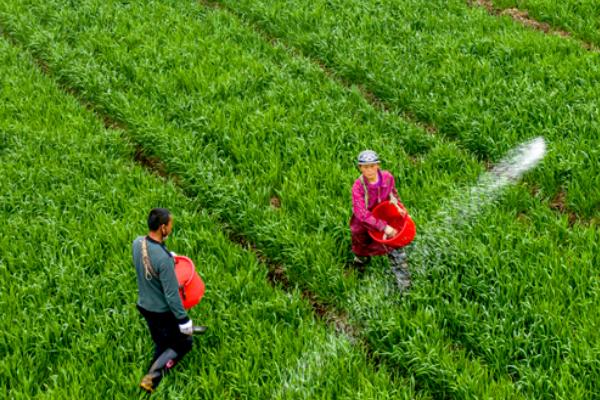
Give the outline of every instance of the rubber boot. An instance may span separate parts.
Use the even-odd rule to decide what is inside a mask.
[[[401,292],[406,290],[410,287],[411,283],[411,277],[408,265],[407,259],[407,255],[403,249],[395,249],[388,255],[390,260],[391,271],[394,276],[396,280],[396,284]]]
[[[160,355],[154,362],[147,373],[142,379],[140,383],[140,387],[149,393],[152,393],[158,386],[162,378],[170,368],[172,368],[175,364],[175,360],[178,354],[173,350],[169,348],[162,353]]]

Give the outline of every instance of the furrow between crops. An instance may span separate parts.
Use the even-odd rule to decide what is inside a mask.
[[[439,394],[447,392],[460,393],[471,390],[470,377],[461,375],[488,376],[491,391],[498,390],[505,392],[509,391],[507,382],[496,382],[494,378],[490,378],[484,366],[470,360],[463,355],[440,354],[436,352],[431,356],[435,361],[444,365],[439,372],[432,373],[436,377],[432,382],[428,382],[432,377],[431,371],[417,371],[417,375],[421,381],[417,384],[420,390],[426,393],[431,390]],[[355,325],[347,322],[348,316],[338,312],[329,305],[320,300],[321,296],[313,293],[306,286],[302,291],[302,295],[312,306],[317,316],[333,326],[342,339],[346,338],[358,348],[364,351],[368,359],[376,370],[398,370],[398,365],[397,361],[390,360],[389,356],[378,349],[377,339],[370,338]],[[145,146],[137,141],[135,137],[127,135],[127,125],[103,111],[103,107],[94,105],[91,101],[82,97],[76,88],[68,85],[57,77],[51,75],[58,83],[64,92],[76,97],[82,106],[92,111],[105,126],[113,128],[118,127],[124,135],[124,139],[133,143],[136,149],[138,161],[158,175],[167,177],[174,182],[178,181],[177,176],[164,170],[160,159],[153,155],[152,149]],[[353,316],[355,323],[359,323],[372,312],[369,306],[359,305],[363,300],[355,299],[351,301],[358,307],[359,314]],[[423,346],[423,350],[427,352],[426,339],[419,336],[416,342],[416,346]],[[185,186],[180,187],[185,195],[194,197],[195,193]],[[272,268],[281,276],[282,271],[274,262]],[[412,374],[411,370],[407,368],[401,368],[399,373]],[[390,379],[396,380],[398,375],[397,371],[390,373]],[[41,72],[51,73],[51,67],[40,68]],[[45,60],[40,59],[36,62],[39,66],[46,65]],[[456,386],[453,382],[457,379],[461,381],[461,385]],[[413,357],[423,357],[420,353],[414,352]],[[310,356],[308,360],[316,360],[321,359]],[[214,216],[217,221],[224,223],[218,216]],[[304,286],[303,283],[295,282],[296,286]],[[419,369],[418,362],[411,368]],[[454,366],[452,360],[456,360],[459,366]],[[33,54],[34,59],[40,58]],[[482,389],[483,393],[489,389]],[[355,338],[360,335],[360,340]],[[447,339],[441,339],[443,343]],[[17,46],[18,42],[13,41]],[[378,274],[379,279],[383,278]]]
[[[267,268],[268,272],[267,276],[271,285],[275,287],[280,287],[287,292],[291,291],[299,283],[291,282],[282,265],[270,259],[256,245],[240,234],[226,227],[226,223],[222,221],[223,229],[230,241],[237,244],[242,249],[252,252],[257,259]],[[303,298],[310,303],[316,316],[330,325],[339,333],[347,337],[350,341],[355,342],[359,339],[356,328],[349,324],[347,314],[337,309],[332,305],[319,300],[319,297],[309,289],[303,288],[301,290]]]
[[[186,197],[192,200],[196,197],[194,193],[190,193],[189,189],[181,185],[181,178],[176,174],[169,172],[164,162],[136,140],[134,136],[128,134],[128,129],[125,123],[118,121],[95,105],[84,99],[75,88],[69,86],[55,77],[45,61],[32,55],[34,61],[40,72],[58,83],[59,87],[67,94],[75,98],[82,107],[92,112],[105,128],[118,132],[125,142],[135,147],[134,160],[151,173],[163,179],[167,179],[176,185]],[[220,223],[223,231],[232,243],[236,244],[239,249],[252,253],[268,272],[267,276],[270,283],[273,287],[278,287],[287,293],[291,293],[295,285],[291,283],[281,265],[270,259],[245,237],[227,226],[227,222],[212,213],[211,217]],[[302,296],[311,306],[315,315],[353,343],[360,341],[357,332],[357,328],[348,323],[348,316],[331,305],[319,300],[319,296],[304,287],[301,291]],[[21,50],[25,52],[16,41],[0,29],[0,34]],[[372,352],[368,352],[372,356],[368,358],[373,359]]]
[[[303,299],[308,302],[317,318],[333,328],[335,332],[345,340],[363,350],[375,369],[388,364],[385,359],[377,355],[360,329],[348,321],[349,317],[345,312],[338,310],[334,306],[321,301],[317,295],[304,287],[300,292]],[[176,184],[179,188],[188,198],[192,199],[196,196],[180,184],[181,180],[177,175],[168,172],[164,162],[157,157],[147,154],[147,150],[143,146],[136,142],[134,138],[127,134],[127,126],[113,119],[108,115],[101,112],[88,102],[82,100],[75,90],[61,84],[60,87],[67,93],[75,97],[83,107],[93,112],[102,121],[105,128],[118,131],[123,139],[127,142],[133,142],[135,149],[134,157],[135,161],[150,172],[163,179],[167,179]],[[228,227],[227,223],[214,214],[210,216],[219,222],[226,237],[241,250],[252,253],[264,268],[268,271],[267,276],[269,282],[272,287],[279,288],[290,295],[298,284],[290,281],[282,265],[271,260],[255,245],[246,238]],[[325,359],[331,355],[313,351],[311,356]],[[291,390],[285,382],[281,390],[285,393]],[[47,69],[41,68],[41,72],[52,78]],[[36,60],[37,65],[45,65],[42,60]],[[296,375],[290,375],[290,379],[297,380]],[[307,364],[301,364],[305,370]],[[391,374],[391,379],[394,380],[394,374]],[[419,390],[426,390],[422,386]],[[334,345],[333,338],[330,344]],[[318,365],[323,365],[320,360]]]
[[[400,108],[378,96],[369,86],[373,86],[360,80],[352,80],[342,73],[336,72],[336,65],[330,66],[326,61],[300,46],[295,45],[284,37],[277,36],[248,16],[225,1],[221,0],[197,0],[204,6],[226,11],[242,21],[247,26],[275,47],[282,49],[292,56],[308,60],[314,65],[321,69],[326,76],[349,90],[353,87],[357,88],[367,102],[380,112],[390,115],[395,115],[414,125],[424,132],[437,136],[441,143],[451,143],[467,150],[459,138],[439,130],[435,123],[420,118],[409,108]],[[510,15],[514,18],[522,21],[526,26],[530,20],[531,26],[548,33],[552,33],[566,37],[570,36],[568,32],[552,30],[549,25],[537,22],[532,19],[527,19],[515,9],[505,10],[495,8],[490,0],[467,0],[469,5],[484,7],[493,15]],[[572,224],[577,223],[587,226],[593,225],[597,222],[594,216],[581,216],[564,202],[558,208],[556,199],[566,196],[567,190],[561,187],[555,187],[555,193],[547,203],[550,208],[559,214],[567,216]],[[487,168],[493,164],[488,156],[479,161]],[[582,42],[582,46],[597,52],[598,48],[588,43]],[[534,197],[537,193],[531,192]]]
[[[398,179],[400,192],[419,222],[419,236],[434,232],[428,222],[450,193],[462,198],[481,171],[481,166],[454,145],[441,145],[432,135],[412,135],[417,129],[372,109],[360,94],[326,80],[321,70],[272,46],[233,16],[200,6],[196,1],[142,1],[133,3],[86,1],[74,5],[62,0],[43,3],[16,0],[1,2],[3,19],[27,49],[48,61],[57,75],[108,114],[127,123],[130,133],[180,177],[197,202],[252,241],[276,264],[273,276],[281,273],[318,296],[318,300],[348,312],[351,326],[359,326],[375,352],[391,366],[437,394],[460,398],[517,392],[523,395],[542,393],[544,381],[536,378],[547,372],[550,380],[558,379],[558,360],[542,347],[549,341],[544,334],[560,325],[553,323],[559,315],[563,326],[574,326],[587,338],[593,331],[572,307],[571,279],[580,302],[594,299],[590,278],[593,253],[579,251],[592,245],[593,235],[576,227],[571,231],[523,186],[509,191],[507,200],[485,210],[460,236],[453,231],[441,238],[432,236],[431,275],[417,276],[409,296],[400,300],[386,285],[391,284],[384,260],[376,260],[364,278],[348,272],[348,188],[357,176],[350,161],[363,145],[381,149],[390,169]],[[495,138],[481,147],[494,151],[519,139],[498,131]],[[464,98],[451,90],[462,90],[458,72],[444,83],[451,84],[444,96],[453,100]],[[305,379],[285,378],[293,392],[319,376],[312,369]],[[476,15],[492,25],[498,21],[481,10],[471,10],[460,0],[460,10]],[[565,387],[583,387],[585,370],[575,371],[575,378],[565,378]],[[305,363],[320,363],[312,350],[293,369],[306,372]],[[429,108],[460,115],[451,103]],[[568,343],[569,332],[559,331],[549,339]],[[424,68],[403,70],[402,84]],[[408,155],[419,154],[417,168],[411,168]],[[568,353],[575,362],[589,346],[582,345],[582,351]],[[361,49],[369,49],[372,36],[368,34]],[[423,33],[420,9],[414,20]],[[490,48],[460,47],[468,53]],[[505,26],[527,32],[506,19]],[[359,50],[353,60],[368,61]],[[518,221],[513,216],[520,211],[528,216]],[[369,4],[361,0],[352,3],[360,7]],[[521,314],[536,316],[523,321]],[[337,19],[330,18],[337,33]],[[283,9],[270,14],[281,17]],[[352,2],[339,1],[340,8]],[[513,340],[515,331],[523,340]],[[473,124],[477,133],[483,125]],[[578,266],[570,271],[570,261]]]
[[[596,52],[600,51],[599,47],[593,43],[574,38],[572,34],[568,31],[556,28],[547,23],[538,21],[530,16],[528,12],[514,7],[510,8],[500,8],[495,6],[492,0],[467,0],[467,4],[471,6],[478,6],[486,9],[491,15],[500,16],[507,16],[527,27],[549,34],[572,39],[580,43],[582,47],[589,51]]]
[[[211,216],[220,222],[222,230],[231,242],[236,244],[240,249],[252,253],[268,272],[267,276],[270,283],[273,287],[278,287],[289,293],[295,288],[290,281],[282,265],[270,259],[245,237],[227,227],[226,221],[220,220],[216,214]],[[343,335],[353,342],[357,341],[356,329],[347,322],[347,316],[330,305],[319,300],[317,295],[313,293],[308,289],[301,289],[302,296],[311,306],[316,316],[334,328],[338,333]],[[157,157],[147,154],[147,150],[140,144],[135,142],[135,161],[148,170],[160,177],[168,179],[175,183],[186,196],[191,199],[196,197],[180,184],[181,180],[179,176],[168,172],[164,162]],[[102,118],[105,127],[114,130],[116,125],[120,126],[119,130],[125,140],[131,141],[135,139],[126,133],[126,129],[121,123],[115,124],[111,118],[104,114],[100,114],[96,111],[97,116]],[[90,107],[87,103],[80,100],[81,104]]]
[[[404,110],[398,113],[390,108],[386,101],[383,100],[379,97],[362,82],[358,81],[353,81],[339,74],[322,60],[313,56],[299,48],[288,44],[283,40],[273,35],[250,20],[233,8],[226,4],[222,3],[217,0],[198,0],[200,4],[210,8],[216,8],[227,11],[230,14],[241,20],[251,29],[263,38],[267,42],[285,51],[292,57],[299,57],[309,61],[316,66],[328,77],[342,86],[350,90],[354,87],[358,90],[366,101],[374,108],[380,112],[387,114],[397,115],[401,118],[417,127],[427,134],[436,135],[440,132],[433,123],[419,119],[416,115],[409,110]]]
[[[27,296],[46,304],[60,303],[61,296],[74,301],[64,304],[59,314],[62,318],[68,309],[69,317],[78,317],[75,321],[50,318],[52,325],[46,321],[46,313],[43,310],[32,309],[25,319],[29,330],[21,335],[26,343],[35,340],[35,346],[29,350],[14,347],[17,341],[11,339],[8,343],[3,341],[8,335],[2,336],[0,346],[8,351],[7,358],[13,360],[17,352],[27,351],[26,358],[36,357],[34,360],[39,360],[40,354],[45,362],[36,364],[28,371],[27,366],[33,361],[24,362],[28,378],[36,380],[36,384],[30,387],[20,387],[16,383],[23,383],[19,365],[10,365],[7,397],[27,396],[27,394],[42,394],[56,398],[110,398],[135,391],[135,383],[131,381],[132,364],[136,361],[128,360],[124,368],[123,365],[118,366],[118,371],[106,371],[106,366],[123,358],[123,353],[127,353],[130,358],[134,350],[124,350],[119,342],[118,349],[113,352],[107,350],[116,344],[107,342],[107,338],[122,337],[124,332],[134,332],[139,335],[134,341],[137,347],[137,363],[141,354],[141,325],[136,325],[136,329],[125,328],[135,316],[133,305],[123,311],[123,297],[132,297],[130,272],[111,270],[110,273],[100,274],[107,271],[95,269],[94,274],[89,274],[92,267],[121,260],[114,264],[121,266],[127,262],[123,255],[128,253],[122,242],[130,243],[128,238],[116,238],[115,221],[111,216],[119,214],[118,218],[124,218],[122,213],[140,214],[141,204],[135,201],[138,197],[132,196],[132,191],[144,199],[144,208],[150,193],[161,193],[163,201],[168,198],[169,204],[173,204],[176,217],[187,227],[195,226],[198,231],[185,233],[188,250],[196,254],[204,253],[205,256],[218,257],[210,252],[213,251],[225,260],[214,260],[205,266],[204,272],[215,279],[210,279],[208,297],[218,297],[209,302],[209,307],[215,307],[213,315],[202,318],[210,324],[212,331],[204,337],[209,343],[201,351],[209,356],[202,358],[202,372],[207,373],[211,368],[218,368],[220,374],[231,374],[227,382],[198,382],[199,377],[184,372],[182,377],[178,374],[181,383],[174,390],[180,394],[185,393],[199,396],[200,388],[211,389],[203,394],[209,398],[223,398],[226,393],[253,397],[253,393],[262,390],[271,393],[287,393],[289,390],[300,396],[308,392],[318,397],[323,395],[323,381],[329,378],[332,370],[337,373],[339,370],[335,363],[340,363],[348,367],[348,363],[360,362],[360,349],[357,349],[349,339],[339,334],[330,334],[333,329],[323,332],[321,322],[316,325],[316,329],[311,330],[312,318],[305,298],[299,308],[298,298],[302,298],[297,290],[267,290],[267,294],[257,292],[256,281],[260,281],[263,274],[255,270],[256,257],[241,246],[223,239],[226,236],[219,233],[214,238],[211,232],[214,227],[212,217],[200,216],[196,211],[191,211],[193,202],[182,195],[184,190],[173,185],[177,177],[167,173],[158,166],[162,161],[143,155],[143,148],[133,145],[133,152],[123,151],[123,148],[131,141],[127,131],[127,125],[121,124],[79,96],[78,92],[60,82],[48,69],[40,67],[46,63],[36,59],[13,40],[2,43],[0,38],[0,49],[9,42],[12,44],[11,53],[19,51],[21,59],[26,59],[26,68],[30,67],[35,72],[34,64],[44,79],[35,77],[36,82],[33,85],[38,92],[36,95],[49,97],[49,92],[61,98],[56,103],[66,105],[62,110],[55,104],[42,110],[47,113],[40,119],[42,125],[49,125],[48,131],[39,133],[31,129],[40,126],[29,121],[34,118],[27,118],[25,123],[18,127],[26,132],[29,137],[17,137],[20,145],[29,140],[35,143],[47,141],[47,153],[41,156],[34,151],[24,152],[23,157],[12,154],[12,160],[25,161],[24,168],[16,170],[8,168],[11,178],[24,173],[28,175],[25,181],[36,175],[43,175],[44,170],[35,159],[50,156],[47,165],[58,165],[53,172],[64,171],[67,167],[60,164],[67,161],[71,163],[80,161],[78,167],[85,168],[81,171],[74,169],[72,174],[75,178],[84,178],[85,181],[73,182],[72,176],[65,177],[59,174],[59,179],[65,185],[59,190],[52,188],[52,183],[39,182],[28,195],[38,195],[54,207],[52,196],[43,196],[44,190],[49,190],[75,208],[78,204],[91,201],[85,195],[98,195],[93,201],[94,205],[85,209],[89,213],[82,212],[79,207],[59,216],[60,224],[47,224],[45,232],[35,231],[42,234],[43,249],[36,248],[36,244],[32,244],[20,254],[14,252],[15,248],[10,245],[2,248],[8,251],[0,259],[0,273],[4,274],[0,304],[8,306],[5,315],[16,316],[15,310],[20,310],[20,304],[14,304],[22,300],[21,291],[28,292]],[[103,187],[109,190],[102,193],[106,197],[113,197],[113,201],[123,200],[123,197],[129,201],[127,209],[112,210],[108,204],[109,225],[88,225],[88,230],[102,230],[108,228],[104,233],[107,237],[115,237],[112,240],[99,240],[101,247],[115,246],[118,254],[106,260],[93,254],[83,252],[89,243],[81,243],[98,237],[77,237],[80,230],[70,225],[62,227],[73,219],[87,221],[90,215],[102,214],[98,208],[106,205],[104,197],[92,191],[82,191],[87,185],[100,189],[98,180],[105,184],[113,177],[115,186]],[[217,364],[212,366],[205,360],[210,360],[219,363],[220,358],[236,350],[218,349],[221,341],[234,347],[247,345],[247,340],[254,338],[260,343],[259,339],[265,339],[267,332],[278,337],[266,339],[279,343],[281,339],[291,337],[298,341],[289,343],[290,351],[281,352],[281,347],[273,346],[267,348],[277,353],[271,357],[264,354],[264,347],[259,349],[254,355],[255,348],[245,348],[243,360],[237,360],[237,371],[231,369],[235,361],[227,366]],[[393,385],[388,390],[374,389],[367,387],[372,385],[369,381],[374,375],[364,374],[360,369],[357,378],[366,380],[362,386],[358,381],[356,387],[366,398],[388,398],[390,391],[401,394],[404,390],[401,387],[405,383],[391,382]],[[27,114],[22,109],[39,107],[40,100],[31,101],[31,93],[23,93],[23,99],[6,98],[5,101],[11,107],[15,121]],[[99,280],[115,283],[119,280],[118,288],[108,287],[108,292],[115,289],[114,295],[121,296],[109,303],[100,301],[99,295],[106,295],[94,292],[92,297],[86,291]],[[22,265],[25,272],[28,268],[37,268],[37,263],[42,261],[52,266],[37,270],[28,278],[28,286],[16,289],[9,285],[20,271],[14,267],[19,266],[26,260],[28,261]],[[276,364],[260,378],[263,386],[268,380],[272,385],[258,389],[251,387],[257,379],[252,382],[244,381],[250,370],[259,371],[268,359]],[[254,259],[251,267],[247,266],[247,270],[237,269],[243,261],[226,265],[233,273],[222,269],[219,271],[215,264],[223,268],[232,252],[246,254],[247,259]],[[48,283],[53,288],[51,293],[45,292],[37,300],[34,295],[38,293],[40,277],[44,281],[58,279],[55,275],[64,274],[67,280],[59,283]],[[265,314],[266,322],[259,319],[257,325],[264,329],[258,333],[247,327],[240,329],[239,325],[250,325],[253,322],[242,318],[262,310]],[[132,155],[147,171],[159,175],[164,182],[154,185],[148,174],[139,173],[141,169],[128,165],[127,156]],[[306,324],[307,329],[301,328],[302,334],[295,327],[285,329],[285,321],[280,320],[281,308],[289,307],[289,317],[301,324]],[[30,201],[15,204],[13,212],[7,214],[26,214],[29,207],[46,218],[47,206],[40,209],[31,206]],[[72,369],[73,365],[80,365],[86,361],[82,356],[88,357],[87,350],[95,355],[104,352],[91,372],[87,368]],[[93,147],[87,141],[95,133],[98,147],[109,143],[113,148],[106,152],[80,154],[80,151],[90,151]],[[57,225],[61,225],[61,234],[75,237],[72,239],[59,244],[54,237],[49,248],[46,244],[48,238],[56,234]],[[92,378],[96,383],[105,382],[105,378],[119,380],[119,385],[77,385]],[[26,233],[14,232],[11,243],[18,239],[20,246],[32,240]],[[62,131],[47,123],[48,114],[60,121],[68,121],[61,128],[68,128]],[[41,255],[39,261],[31,252],[49,251],[51,255],[57,252],[60,255],[53,261]],[[228,332],[227,338],[218,337],[212,332],[232,326],[237,332]],[[7,196],[15,194],[10,189],[22,189],[17,179],[10,179]],[[188,357],[193,359],[194,366],[190,370],[197,372],[200,356],[196,351]],[[230,279],[230,274],[235,276],[236,282],[229,281],[235,293],[227,293],[223,286],[227,286],[226,279]],[[19,93],[20,82],[9,74],[14,85],[10,94]],[[235,302],[228,304],[226,299],[229,296],[246,302],[240,308]],[[12,225],[17,230],[35,222],[21,221],[20,224],[15,221]],[[72,257],[60,257],[61,251],[83,251],[77,255],[71,254]],[[224,309],[228,305],[238,306],[233,317]],[[4,359],[0,362],[0,370],[9,371]],[[376,373],[380,382],[385,382],[386,373]],[[243,362],[252,363],[252,368],[244,371]],[[111,133],[104,135],[99,128],[101,124]],[[277,381],[278,376],[282,378],[280,389],[272,383]],[[212,250],[205,249],[201,251],[197,247],[203,243]],[[260,279],[249,279],[244,275],[252,273]],[[349,389],[355,385],[349,381],[350,385],[341,388],[340,392]],[[276,371],[277,368],[285,369],[286,362],[290,367],[289,371]],[[109,391],[110,394],[105,396],[93,391]],[[82,184],[74,192],[69,185]],[[305,346],[307,350],[297,348],[303,345],[302,340],[311,345]],[[84,256],[93,258],[94,262],[84,262]],[[97,318],[109,322],[98,326]],[[232,345],[229,341],[237,337],[238,345]],[[51,330],[51,337],[44,336],[44,330]],[[109,317],[105,318],[106,307],[116,307],[108,310]],[[288,359],[298,352],[297,361]],[[355,398],[341,392],[342,398]],[[246,331],[245,338],[240,338],[240,332]],[[75,120],[78,124],[73,126],[67,123]],[[75,378],[74,382],[64,382],[70,378]],[[77,142],[78,133],[83,144]],[[66,137],[71,143],[62,143]],[[9,205],[3,199],[2,207]],[[126,231],[130,231],[133,225],[128,225]],[[293,367],[296,366],[302,367],[295,372]],[[269,303],[274,297],[277,304]],[[28,265],[34,258],[36,264]],[[10,296],[4,296],[7,288]],[[115,318],[118,318],[118,326],[115,326]],[[6,279],[12,270],[11,279]],[[78,282],[81,284],[73,287],[72,284]],[[257,393],[256,398],[265,398]],[[0,64],[0,70],[4,70],[4,65]],[[97,348],[102,346],[103,340],[106,348]],[[77,280],[84,276],[84,282]],[[61,192],[68,188],[66,195]],[[78,113],[77,102],[81,106]],[[61,150],[66,157],[61,158]],[[107,150],[101,147],[94,150]],[[232,375],[241,373],[242,377]],[[79,133],[78,128],[86,132]],[[49,343],[53,348],[47,349]],[[91,170],[97,174],[89,174]],[[217,296],[215,290],[220,290]],[[52,98],[45,101],[52,102]],[[102,157],[109,157],[109,161]],[[368,370],[372,366],[366,365]],[[16,106],[13,103],[22,103]],[[229,252],[221,255],[220,252]],[[51,271],[58,268],[60,271]],[[74,293],[65,293],[74,290]],[[250,291],[242,294],[241,291]],[[61,147],[55,146],[60,143]]]
[[[127,129],[125,125],[116,121],[110,116],[101,112],[89,102],[83,100],[74,89],[61,84],[61,88],[67,93],[75,96],[83,107],[93,111],[107,129],[118,130],[126,141],[133,142],[135,149],[134,160],[152,173],[162,178],[168,179],[177,185],[182,192],[191,200],[197,196],[180,184],[181,178],[174,173],[170,173],[162,160],[151,154],[151,149],[146,148],[132,136],[127,134]],[[280,287],[288,293],[294,288],[281,265],[271,260],[252,243],[238,233],[226,228],[227,223],[216,215],[210,215],[222,225],[222,229],[232,243],[236,244],[242,250],[251,252],[258,259],[268,272],[269,281],[273,287]],[[311,305],[316,316],[333,326],[338,332],[345,335],[350,339],[355,340],[354,330],[347,322],[347,317],[340,313],[331,306],[318,300],[317,296],[308,289],[302,289],[303,298]]]
[[[283,49],[293,57],[301,57],[308,60],[322,70],[324,74],[341,85],[349,89],[353,86],[357,88],[366,100],[376,109],[387,114],[393,113],[392,107],[366,87],[364,83],[351,81],[339,74],[322,60],[306,53],[300,48],[288,44],[280,38],[275,36],[247,18],[241,13],[227,4],[214,0],[197,0],[202,4],[207,7],[225,10],[243,21],[266,41],[279,48]],[[554,34],[565,37],[572,37],[568,32],[554,29],[547,24],[530,19],[527,13],[514,8],[508,9],[497,9],[490,0],[467,0],[469,5],[483,7],[496,16],[509,15],[525,25],[550,34]],[[589,226],[596,223],[595,217],[583,218],[575,212],[569,209],[565,202],[566,191],[561,187],[547,205],[558,214],[566,215],[570,222],[571,226],[576,223]],[[440,130],[432,123],[423,121],[418,119],[415,114],[408,110],[402,110],[398,116],[415,125],[429,134],[438,134]],[[583,47],[589,50],[598,51],[599,49],[591,43],[581,42]],[[489,160],[484,160],[487,169],[493,164]],[[450,141],[447,137],[443,139]]]

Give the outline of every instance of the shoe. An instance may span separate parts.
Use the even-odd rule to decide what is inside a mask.
[[[139,386],[148,393],[153,393],[158,386],[164,374],[175,365],[177,354],[173,349],[169,348],[162,352],[153,363],[148,372],[142,379]]]
[[[148,393],[150,394],[154,392],[154,382],[153,384],[154,377],[150,374],[146,374],[142,379],[139,386]]]
[[[369,256],[356,256],[355,254],[353,261],[353,263],[357,266],[365,266],[370,263],[371,259],[371,257]]]
[[[208,326],[193,326],[193,334],[204,334],[208,328],[206,327]]]

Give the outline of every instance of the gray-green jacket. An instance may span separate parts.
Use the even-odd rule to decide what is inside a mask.
[[[138,294],[138,305],[147,310],[153,312],[166,312],[171,311],[180,323],[184,323],[189,320],[188,316],[183,306],[179,293],[179,288],[174,268],[174,259],[164,245],[146,236],[139,236],[133,242],[133,261],[137,272]],[[142,240],[146,239],[149,259],[152,266],[157,276],[152,275],[146,276],[142,255]]]

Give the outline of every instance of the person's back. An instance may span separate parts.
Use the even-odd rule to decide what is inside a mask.
[[[178,284],[174,269],[174,261],[172,256],[163,243],[160,243],[147,236],[140,236],[135,239],[133,243],[133,259],[136,269],[138,289],[138,305],[146,310],[159,313],[171,311],[177,319],[184,323],[187,317],[186,313],[181,302],[178,291]],[[143,256],[143,252],[144,240],[147,251],[149,263],[151,268],[147,268],[144,263]]]
[[[155,345],[155,350],[152,362],[148,372],[142,379],[139,386],[148,392],[154,391],[165,373],[169,371],[192,347],[192,341],[193,325],[182,304],[172,256],[163,243],[172,230],[173,220],[169,211],[161,208],[152,209],[148,218],[148,226],[150,231],[147,236],[140,236],[133,241],[132,249],[133,261],[136,269],[138,288],[138,297],[137,308],[146,321]]]

